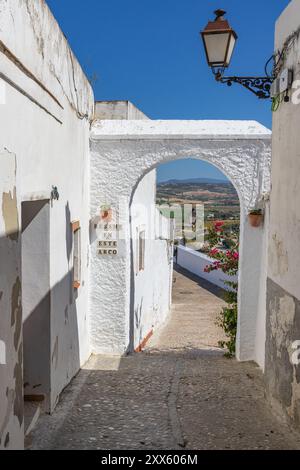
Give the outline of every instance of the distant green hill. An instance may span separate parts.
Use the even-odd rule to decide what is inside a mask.
[[[165,181],[162,182],[158,182],[157,186],[172,185],[193,184],[203,184],[201,183],[210,184],[231,184],[230,180],[226,180],[207,178],[193,178],[191,179],[172,179]]]

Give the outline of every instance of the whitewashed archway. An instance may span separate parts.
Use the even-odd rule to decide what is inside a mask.
[[[257,360],[257,356],[263,353],[256,350],[264,343],[264,333],[260,327],[264,322],[265,313],[261,303],[265,281],[264,252],[266,248],[264,240],[266,227],[255,229],[249,226],[247,219],[248,210],[269,193],[270,186],[271,134],[269,130],[254,121],[149,121],[94,121],[91,132],[91,258],[90,282],[91,288],[90,301],[93,350],[98,353],[121,354],[126,352],[130,346],[129,325],[131,299],[130,202],[136,187],[145,174],[160,164],[179,159],[194,158],[206,161],[216,166],[232,181],[239,194],[241,206],[241,225],[239,291],[239,313],[237,347],[237,357],[241,360]],[[121,197],[122,207],[118,214],[125,234],[122,251],[123,255],[119,257],[105,258],[97,256],[96,236],[93,232],[93,223],[101,205],[105,203],[118,207]]]

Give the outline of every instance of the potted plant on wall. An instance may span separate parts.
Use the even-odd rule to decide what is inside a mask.
[[[250,210],[248,216],[249,222],[252,227],[258,227],[262,224],[263,220],[263,210],[258,208],[253,208],[255,209]]]
[[[112,220],[112,216],[113,214],[112,209],[110,205],[109,205],[106,204],[101,206],[100,215],[101,220],[104,222],[111,222]]]

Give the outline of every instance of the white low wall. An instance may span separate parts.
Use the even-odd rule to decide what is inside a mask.
[[[213,271],[209,273],[205,272],[205,266],[212,265],[215,260],[204,254],[183,246],[178,246],[177,264],[194,274],[216,285],[221,288],[228,289],[224,281],[230,281],[237,282],[237,277],[228,276],[219,270]]]

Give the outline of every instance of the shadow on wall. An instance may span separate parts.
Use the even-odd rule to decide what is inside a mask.
[[[71,256],[73,245],[72,235],[72,231],[70,230],[71,220],[71,215],[69,206],[69,202],[68,201],[65,208],[66,222],[66,251],[67,255],[68,263],[70,263]]]
[[[44,411],[51,413],[55,408],[61,392],[80,369],[80,357],[76,302],[74,297],[71,304],[69,294],[73,281],[73,269],[47,293],[26,319],[23,326],[24,348],[24,393],[27,400],[43,400],[45,406]],[[55,309],[55,318],[52,314],[52,305],[59,300],[61,307]]]
[[[26,401],[39,400],[44,402],[44,411],[50,412],[54,409],[60,392],[77,372],[80,366],[79,339],[76,304],[75,300],[77,293],[73,286],[74,269],[70,260],[73,247],[69,202],[65,208],[66,224],[66,250],[68,266],[68,271],[64,278],[50,290],[51,278],[50,273],[54,242],[50,243],[50,200],[22,202],[22,294],[23,316],[24,374],[24,389]]]

